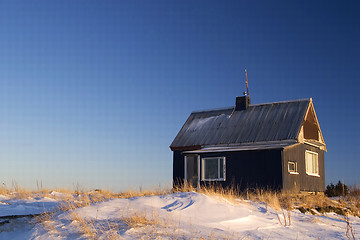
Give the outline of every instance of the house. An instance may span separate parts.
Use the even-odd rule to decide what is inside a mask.
[[[224,187],[235,186],[240,189],[253,188],[262,188],[280,190],[294,190],[308,192],[323,192],[325,188],[324,154],[326,147],[313,104],[312,99],[305,99],[252,105],[248,96],[236,97],[236,103],[234,107],[224,109],[194,112],[189,117],[173,141],[170,147],[173,152],[173,185],[188,183],[197,186],[207,184],[219,184]]]

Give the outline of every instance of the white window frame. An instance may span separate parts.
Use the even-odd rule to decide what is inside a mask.
[[[189,156],[185,155],[184,158],[184,181],[187,181],[187,174],[188,176],[187,169],[187,157]],[[200,184],[200,155],[197,155],[197,159],[198,175],[198,187]]]
[[[288,170],[289,174],[299,174],[298,171],[297,166],[297,162],[292,161],[288,161]],[[295,164],[294,165],[295,170],[294,171],[290,170],[290,166],[291,164]]]
[[[312,151],[306,150],[305,153],[305,161],[306,173],[307,175],[320,177],[319,170],[319,164],[318,153]],[[313,156],[316,156],[315,161],[315,169],[313,169]],[[311,154],[312,158],[311,159],[311,163],[310,162],[310,161],[307,156],[309,155],[307,154]],[[311,171],[314,170],[316,171]],[[311,166],[309,165],[311,164]]]
[[[201,158],[202,161],[201,178],[202,181],[226,181],[226,158],[224,157],[209,157],[205,158]],[[206,160],[210,160],[208,159],[217,159],[218,161],[218,178],[212,179],[205,179],[205,170]],[[223,178],[220,178],[220,161],[223,161]]]

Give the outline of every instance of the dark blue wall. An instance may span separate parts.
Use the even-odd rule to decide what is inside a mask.
[[[178,185],[182,185],[184,180],[184,157],[181,153],[181,151],[174,151],[173,154],[173,186],[175,187]]]
[[[220,184],[224,187],[229,187],[233,186],[241,190],[249,188],[282,189],[282,163],[281,150],[262,150],[260,151],[223,152],[200,154],[201,158],[214,156],[221,157],[226,157],[226,181],[221,181],[215,183]],[[174,183],[182,183],[184,176],[184,157],[179,150],[174,152],[173,173],[173,177]],[[214,182],[205,182],[201,181],[201,185],[209,183],[214,184]]]

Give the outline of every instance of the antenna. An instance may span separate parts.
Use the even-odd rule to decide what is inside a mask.
[[[246,67],[245,70],[246,84],[247,90],[246,94],[249,98],[249,89],[248,85],[247,72]]]

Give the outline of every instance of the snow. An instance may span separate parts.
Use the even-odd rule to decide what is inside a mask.
[[[187,131],[194,131],[199,129],[205,125],[211,120],[212,121],[216,121],[226,119],[228,118],[228,116],[224,114],[221,114],[217,116],[210,116],[210,117],[194,119],[189,126]]]
[[[15,215],[20,215],[39,214],[48,211],[55,210],[58,205],[60,203],[53,199],[45,197],[46,198],[24,199],[26,200],[20,199],[14,199],[10,200],[5,198],[0,198],[0,217],[4,216]]]
[[[348,239],[346,235],[347,226],[343,216],[332,213],[328,213],[324,215],[316,215],[304,214],[297,210],[290,211],[291,225],[285,226],[283,213],[266,206],[262,203],[240,200],[233,202],[215,197],[193,192],[186,192],[157,196],[136,197],[127,199],[113,199],[83,207],[77,208],[71,212],[58,212],[46,223],[48,229],[44,228],[44,224],[32,221],[25,217],[12,219],[5,223],[4,216],[34,214],[51,211],[61,204],[61,200],[55,200],[51,198],[19,199],[9,199],[4,196],[0,196],[0,239],[88,239],[89,233],[80,229],[82,219],[97,233],[96,238],[103,239],[112,234],[118,238],[133,239],[143,238],[148,239],[171,239],[175,238],[190,239],[202,237],[206,239],[214,238],[219,239],[223,238],[234,239],[244,238],[251,239]],[[356,237],[360,237],[360,217],[349,216],[350,225]],[[128,219],[132,216],[142,216],[148,220],[148,224],[132,224]],[[288,223],[288,211],[284,212],[287,221]],[[53,195],[61,196],[55,193]]]

